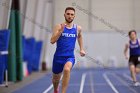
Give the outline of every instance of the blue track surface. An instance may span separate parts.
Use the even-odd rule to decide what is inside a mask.
[[[105,69],[73,69],[71,73],[71,77],[67,93],[140,93],[140,87],[136,87],[132,86],[132,84],[129,71],[128,69],[113,69],[109,70]],[[27,85],[24,87],[20,89],[15,91],[14,93],[53,93],[53,90],[51,82],[51,74],[47,74],[47,75],[40,79],[31,83],[32,84]],[[140,76],[139,74],[138,79],[140,82]]]

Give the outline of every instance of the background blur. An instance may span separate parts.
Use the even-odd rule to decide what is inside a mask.
[[[50,42],[51,33],[53,28],[56,24],[64,22],[64,11],[66,7],[71,6],[76,9],[76,16],[74,22],[75,23],[82,26],[83,37],[84,41],[84,47],[88,55],[96,60],[91,60],[86,57],[80,57],[78,52],[75,52],[76,56],[77,63],[75,67],[87,68],[92,67],[101,67],[103,66],[96,63],[101,63],[109,67],[127,67],[127,60],[125,60],[123,53],[124,46],[128,40],[127,34],[129,30],[134,29],[139,33],[140,29],[140,1],[138,0],[13,0],[14,2],[18,1],[19,5],[19,11],[17,7],[12,9],[17,9],[20,17],[20,23],[21,29],[20,27],[21,36],[20,34],[21,40],[21,60],[22,60],[21,64],[22,68],[21,72],[23,72],[25,76],[27,70],[29,74],[33,71],[37,71],[41,70],[45,63],[46,69],[51,69],[52,65],[52,61],[55,50],[55,45],[51,45]],[[10,17],[12,11],[10,6],[14,5],[11,0],[0,0],[0,29],[6,29],[10,28],[11,32],[14,31],[9,27],[10,23],[12,17]],[[8,67],[11,67],[11,65],[16,65],[10,69],[16,69],[17,64],[13,64],[12,60],[8,60]],[[16,38],[15,41],[10,41],[9,45],[13,45],[13,42],[17,43]],[[19,54],[11,56],[16,58]],[[16,29],[19,23],[14,25]],[[17,37],[17,34],[15,30],[15,36],[12,37]],[[78,45],[76,45],[76,49],[79,49]],[[16,50],[19,47],[15,47]],[[18,61],[14,62],[18,64]],[[14,18],[17,19],[17,17]],[[10,52],[9,57],[11,53]]]

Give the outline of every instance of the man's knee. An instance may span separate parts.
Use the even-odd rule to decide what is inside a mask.
[[[71,62],[67,62],[64,67],[64,72],[69,73],[70,72],[72,67],[72,63]]]
[[[64,70],[64,72],[69,73],[71,69],[70,67],[65,67]]]

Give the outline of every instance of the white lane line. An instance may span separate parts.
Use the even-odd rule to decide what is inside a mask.
[[[86,82],[84,85],[84,86],[91,87],[92,85],[95,86],[105,86],[109,85],[104,83],[92,84],[91,86],[91,82],[87,84]],[[68,85],[73,87],[74,86],[79,86],[79,83],[73,83],[71,84]],[[119,84],[113,84],[116,86],[123,86],[125,85]],[[95,92],[90,92],[93,93]],[[94,90],[94,89],[93,88],[93,90]]]
[[[117,90],[109,79],[107,75],[106,74],[105,72],[103,75],[103,76],[111,88],[115,93],[119,93],[118,90]]]
[[[82,75],[81,82],[80,89],[79,93],[83,93],[84,83],[85,83],[86,73],[85,73],[83,74]]]
[[[90,77],[90,81],[91,93],[94,93],[94,89],[93,80],[93,76],[92,72],[89,72]]]
[[[128,83],[127,83],[117,75],[113,73],[112,74],[114,77],[115,78],[117,79],[123,84],[127,87],[129,87],[127,88],[133,92],[131,93],[139,93],[137,91],[129,86]]]
[[[53,84],[52,84],[42,93],[47,93],[53,88]]]
[[[53,88],[53,84],[52,84],[42,93],[47,93]],[[63,76],[62,74],[60,81],[61,81]]]

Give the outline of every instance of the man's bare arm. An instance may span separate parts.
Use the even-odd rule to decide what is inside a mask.
[[[50,42],[53,44],[58,40],[60,36],[64,29],[64,25],[59,25],[61,24],[57,25],[54,27],[54,28],[52,36]]]
[[[82,37],[81,28],[82,27],[78,26],[78,43],[81,51],[82,49],[83,51],[83,42],[82,39],[83,41]]]
[[[79,25],[78,27],[78,42],[80,49],[80,54],[81,56],[85,56],[85,52],[83,46],[83,40],[81,31],[81,27]]]

